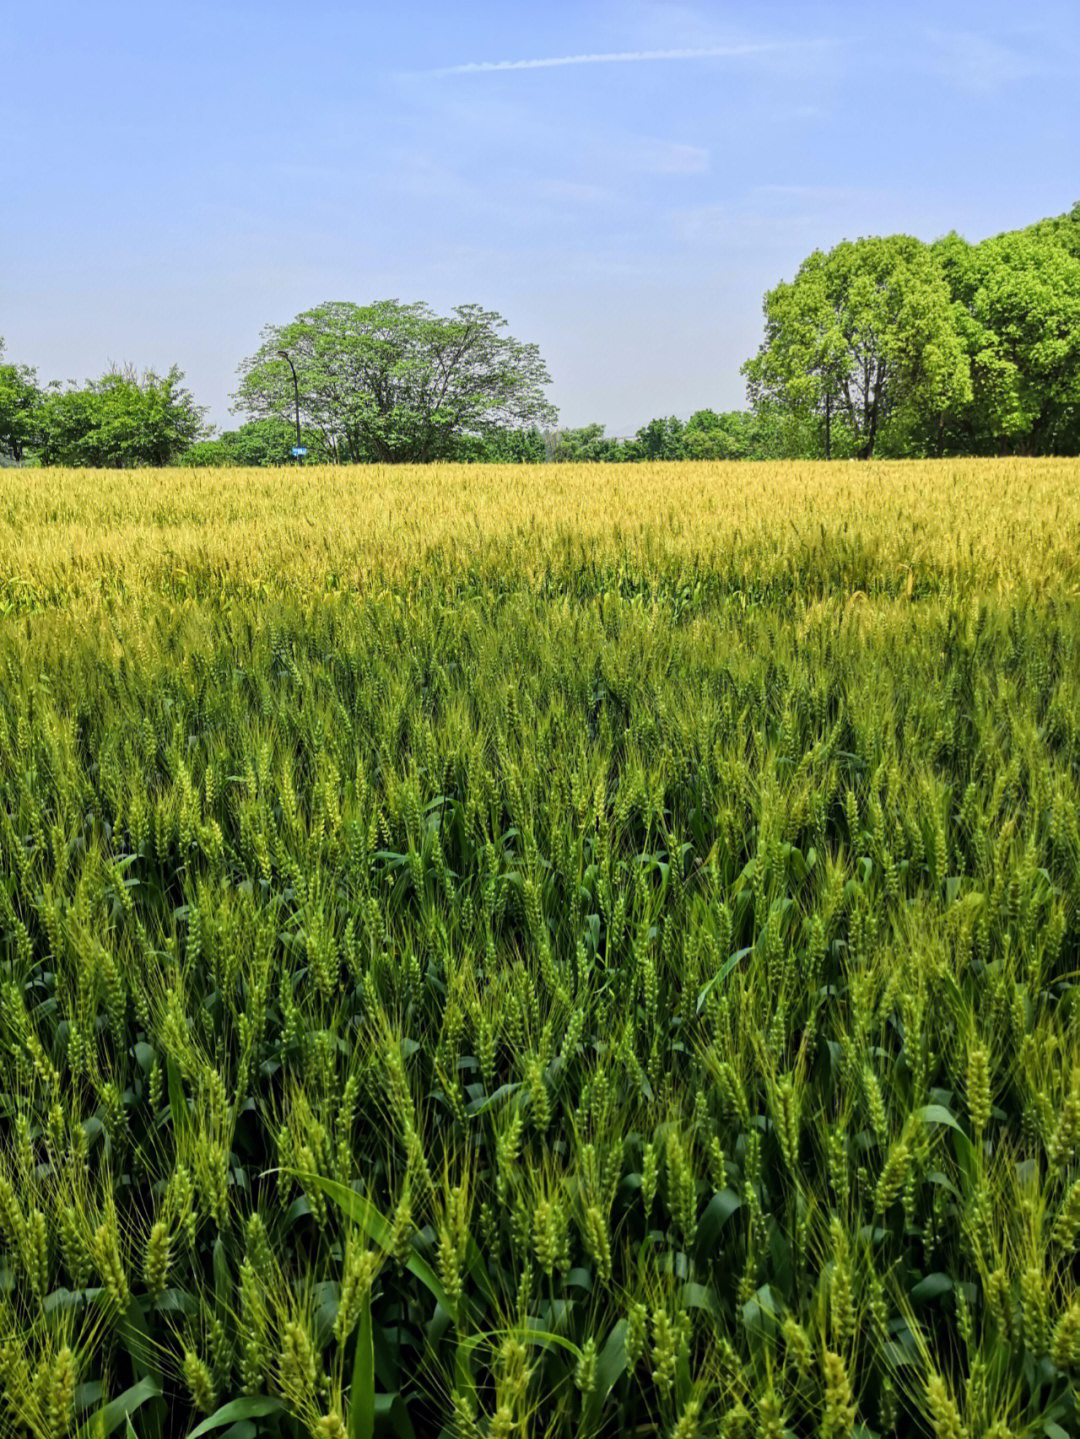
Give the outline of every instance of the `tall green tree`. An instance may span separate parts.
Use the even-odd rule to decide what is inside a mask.
[[[620,458],[622,447],[617,439],[606,435],[604,425],[593,422],[583,426],[556,430],[547,434],[545,458],[555,463],[612,462]]]
[[[682,438],[682,451],[685,458],[695,460],[773,460],[808,454],[817,454],[817,443],[812,427],[797,424],[787,415],[761,405],[757,410],[745,410],[718,412],[708,409],[695,412],[686,423]]]
[[[4,340],[0,336],[0,457],[19,463],[24,459],[27,448],[33,441],[35,430],[35,417],[41,402],[41,393],[38,387],[36,371],[27,366],[3,362]]]
[[[386,300],[365,306],[342,302],[325,303],[296,317],[290,324],[264,328],[260,350],[242,363],[234,408],[253,417],[289,419],[294,410],[293,374],[279,352],[286,351],[296,369],[302,423],[319,434],[328,456],[338,461],[421,462],[450,457],[461,435],[481,436],[495,429],[553,424],[557,413],[543,393],[551,379],[535,345],[522,343],[503,333],[507,323],[499,315],[473,304],[456,307],[448,317],[437,316],[427,305]]]
[[[132,369],[112,371],[80,388],[50,385],[36,413],[34,441],[43,464],[113,468],[171,466],[204,432],[205,408],[196,405],[190,392],[182,385],[183,373],[174,365],[164,377],[151,370],[139,375]]]
[[[704,409],[694,413],[685,425],[682,436],[682,452],[685,458],[697,460],[723,460],[741,458],[743,454],[742,438],[737,432],[737,426],[731,422],[731,416]]]
[[[951,235],[936,246],[939,264],[964,313],[963,331],[973,383],[973,402],[964,418],[962,442],[974,452],[1075,453],[1080,446],[1080,246],[1073,248],[1080,231],[1080,206],[1068,217],[997,236],[972,246]]]
[[[765,336],[758,354],[743,367],[754,407],[776,406],[797,418],[812,419],[819,425],[826,457],[832,458],[839,429],[843,447],[864,460],[872,457],[882,432],[893,418],[914,410],[946,415],[964,404],[971,395],[970,365],[961,332],[961,319],[944,277],[928,247],[907,235],[844,242],[827,253],[816,251],[802,264],[793,282],[780,284],[764,296]]]
[[[655,418],[640,428],[626,448],[630,456],[635,459],[661,461],[683,458],[684,425],[676,416]]]

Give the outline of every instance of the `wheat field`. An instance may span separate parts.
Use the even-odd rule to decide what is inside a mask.
[[[1080,990],[1080,461],[1013,459],[964,463],[371,468],[258,471],[3,471],[0,485],[0,1434],[254,1439],[657,1435],[733,1439],[1065,1439],[1080,1432]]]
[[[481,586],[602,595],[609,584],[670,587],[691,581],[714,593],[782,588],[807,597],[839,593],[963,590],[1075,593],[1080,580],[1080,485],[1073,460],[1007,460],[965,462],[608,465],[370,467],[240,470],[107,471],[35,469],[0,479],[0,605],[21,609],[162,593],[175,599],[411,591],[429,581],[445,593]]]

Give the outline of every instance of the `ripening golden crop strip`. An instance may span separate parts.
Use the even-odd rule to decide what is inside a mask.
[[[1003,459],[974,461],[854,463],[375,467],[239,470],[97,471],[32,470],[0,474],[0,592],[8,602],[61,603],[106,592],[261,590],[393,587],[470,568],[528,585],[587,566],[619,566],[644,581],[722,571],[767,584],[779,579],[796,589],[870,584],[892,590],[908,583],[952,586],[959,581],[995,591],[1054,587],[1072,593],[1080,580],[1080,461]]]

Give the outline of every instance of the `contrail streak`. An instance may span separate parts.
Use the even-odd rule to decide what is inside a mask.
[[[731,58],[763,53],[789,47],[779,44],[750,44],[738,46],[721,46],[701,48],[599,53],[505,61],[470,62],[429,72],[438,75],[459,75],[586,65],[690,60],[710,58]]]

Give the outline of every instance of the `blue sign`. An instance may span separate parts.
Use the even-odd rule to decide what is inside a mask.
[[[308,450],[304,447],[293,447],[291,451],[293,456],[305,456]]]

